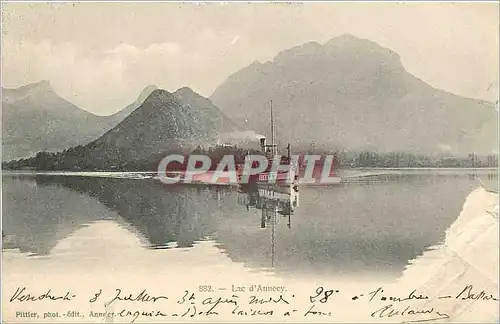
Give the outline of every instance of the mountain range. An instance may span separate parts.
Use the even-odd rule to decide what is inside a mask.
[[[88,158],[93,158],[90,165],[104,165],[110,161],[114,161],[115,165],[125,163],[142,161],[147,163],[153,157],[160,157],[167,152],[189,151],[199,145],[207,146],[215,143],[219,134],[233,129],[233,123],[223,114],[207,99],[200,96],[189,88],[185,87],[180,89],[173,93],[159,89],[154,90],[144,101],[141,105],[115,127],[96,140],[83,147]]]
[[[57,95],[47,80],[14,89],[2,89],[3,161],[33,156],[39,152],[61,152],[49,158],[67,166],[72,163],[84,167],[108,168],[137,163],[151,163],[167,151],[184,150],[199,145],[213,144],[219,138],[238,139],[258,136],[256,132],[269,135],[269,106],[272,99],[277,143],[283,145],[290,141],[295,151],[303,151],[312,147],[333,150],[347,150],[398,151],[420,154],[466,155],[471,152],[488,154],[495,150],[498,125],[498,112],[492,103],[458,96],[432,87],[405,70],[398,54],[371,41],[344,34],[325,43],[310,42],[281,52],[271,62],[255,62],[230,76],[217,88],[208,100],[187,87],[181,88],[173,93],[148,85],[129,106],[110,116],[98,116],[83,110]]]
[[[45,80],[37,83],[30,84],[14,89],[2,89],[2,161],[32,156],[41,151],[55,152],[75,146],[86,144],[102,135],[107,131],[113,128],[141,104],[145,99],[156,87],[148,86],[140,93],[136,101],[117,113],[109,116],[97,116],[80,108],[59,96],[52,88],[49,81]]]
[[[403,151],[422,154],[439,154],[466,155],[471,152],[489,153],[497,148],[498,113],[493,103],[461,97],[432,87],[405,70],[398,54],[371,41],[344,34],[323,44],[311,42],[282,51],[272,61],[263,63],[255,62],[230,76],[215,91],[209,99],[241,127],[269,133],[270,99],[273,103],[277,139],[282,143],[291,142],[295,148],[306,149],[312,146],[316,148],[332,148],[352,150]]]
[[[96,139],[84,145],[79,145],[68,148],[56,153],[46,152],[40,152],[34,157],[3,164],[7,168],[20,168],[27,167],[46,170],[156,170],[161,159],[169,154],[176,153],[180,154],[191,152],[199,146],[213,146],[221,133],[229,133],[235,130],[234,124],[209,101],[188,88],[181,88],[173,93],[160,89],[153,90],[142,103],[114,127]]]

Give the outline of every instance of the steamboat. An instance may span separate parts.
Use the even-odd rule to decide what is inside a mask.
[[[266,137],[260,137],[260,146],[261,154],[267,158],[267,168],[263,171],[249,178],[248,184],[267,191],[287,194],[291,194],[293,191],[298,193],[299,187],[299,180],[298,165],[292,161],[291,154],[291,149],[290,142],[286,145],[287,155],[283,156],[279,153],[277,144],[275,142],[275,132],[272,99],[270,102],[270,126],[271,140],[270,144],[266,143]],[[239,164],[238,179],[241,179],[242,166]],[[283,167],[279,168],[273,167],[273,165],[278,163]]]
[[[286,147],[286,155],[281,155],[278,149],[276,142],[273,109],[272,101],[270,101],[270,132],[271,134],[270,143],[267,143],[267,139],[263,136],[259,138],[260,149],[259,154],[267,159],[267,167],[259,173],[248,176],[244,176],[245,158],[251,153],[248,152],[242,156],[238,156],[234,155],[236,170],[230,170],[226,169],[223,176],[213,178],[217,165],[220,161],[220,158],[212,158],[212,164],[208,172],[200,173],[191,173],[187,171],[185,163],[179,166],[178,170],[182,181],[189,178],[189,183],[193,183],[223,185],[234,185],[261,188],[267,190],[287,194],[299,191],[299,183],[309,186],[322,185],[321,177],[325,176],[325,168],[329,180],[329,184],[336,183],[340,183],[341,178],[336,176],[332,169],[333,165],[325,160],[315,161],[313,166],[307,166],[302,153],[298,160],[292,159],[290,142]],[[252,167],[257,168],[259,163],[254,160]],[[312,172],[306,172],[308,168],[312,168]],[[221,146],[222,149],[231,147]],[[275,166],[279,164],[279,169]]]

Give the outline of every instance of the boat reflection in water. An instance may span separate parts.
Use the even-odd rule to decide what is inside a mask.
[[[246,206],[247,209],[253,208],[261,210],[261,228],[266,228],[267,225],[275,225],[281,218],[277,215],[288,216],[288,222],[287,226],[291,229],[291,216],[299,204],[299,193],[292,189],[287,193],[276,191],[273,186],[266,187],[248,186],[240,186],[238,192],[238,204]]]
[[[264,229],[269,226],[271,229],[271,268],[275,267],[276,241],[276,233],[275,226],[284,216],[288,219],[287,227],[291,230],[291,217],[299,204],[299,192],[291,187],[289,193],[282,188],[276,189],[274,185],[262,186],[239,186],[237,202],[238,200],[238,204],[246,206],[247,210],[253,208],[261,210],[261,217],[260,228]]]

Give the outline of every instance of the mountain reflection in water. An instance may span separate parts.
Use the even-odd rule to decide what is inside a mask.
[[[154,179],[126,179],[39,175],[35,177],[3,177],[3,210],[4,248],[17,248],[26,253],[50,255],[55,245],[81,227],[102,220],[113,220],[139,237],[146,246],[157,249],[175,247],[190,248],[199,241],[214,240],[219,248],[234,262],[243,262],[247,267],[259,269],[272,267],[276,272],[289,275],[303,273],[326,274],[331,273],[346,274],[376,272],[399,275],[410,261],[444,238],[444,232],[459,214],[466,196],[478,184],[466,176],[436,177],[405,177],[379,183],[350,184],[321,188],[301,188],[299,206],[298,195],[288,200],[268,198],[266,192],[212,186],[166,185]]]

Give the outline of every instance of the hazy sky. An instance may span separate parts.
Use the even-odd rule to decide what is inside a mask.
[[[67,3],[63,4],[25,3],[3,3],[2,74],[4,87],[15,87],[45,79],[50,80],[54,89],[62,96],[83,108],[98,114],[108,114],[121,109],[134,100],[142,89],[150,83],[171,91],[186,85],[205,96],[210,96],[213,91],[226,77],[256,60],[267,61],[284,49],[313,40],[323,43],[336,36],[346,33],[372,40],[399,53],[407,70],[433,86],[464,96],[496,101],[498,86],[498,5],[493,3],[453,3],[408,3],[306,3],[302,4],[236,3],[223,4],[139,3]]]

